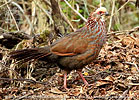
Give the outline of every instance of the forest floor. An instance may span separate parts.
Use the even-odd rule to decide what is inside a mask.
[[[12,99],[16,100],[25,99],[23,100],[30,99],[38,99],[61,100],[61,99],[65,100],[74,99],[78,100],[78,99],[82,100],[86,99],[105,100],[137,100],[139,97],[139,44],[139,27],[137,27],[133,29],[128,31],[118,32],[114,32],[108,33],[108,39],[106,43],[101,51],[97,60],[88,65],[84,68],[82,72],[86,79],[90,85],[89,86],[85,86],[80,78],[75,71],[72,71],[68,76],[67,84],[70,91],[66,91],[63,87],[63,74],[62,74],[60,69],[56,67],[48,69],[47,71],[42,71],[43,73],[47,75],[41,75],[41,77],[40,78],[38,74],[32,74],[37,72],[36,71],[34,67],[31,75],[31,79],[20,78],[18,77],[15,79],[11,79],[9,73],[10,75],[9,69],[5,69],[0,67],[0,99],[10,100]],[[21,70],[16,72],[17,69],[12,70],[18,75],[23,75],[21,76],[28,74],[28,68],[22,68],[22,72]],[[2,62],[0,65],[2,66]]]

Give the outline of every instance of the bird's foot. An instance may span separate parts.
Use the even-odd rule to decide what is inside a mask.
[[[67,87],[67,72],[65,72],[64,75],[64,88],[66,91],[70,91],[69,90]]]
[[[85,85],[88,86],[90,84],[84,79],[86,78],[82,79]]]
[[[67,91],[71,90],[67,88],[68,87],[64,85],[64,89]]]
[[[77,71],[77,72],[83,81],[86,86],[90,85],[89,84],[83,76],[81,71]]]

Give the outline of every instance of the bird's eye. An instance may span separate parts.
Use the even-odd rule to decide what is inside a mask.
[[[99,14],[102,14],[104,12],[100,11],[99,10]]]

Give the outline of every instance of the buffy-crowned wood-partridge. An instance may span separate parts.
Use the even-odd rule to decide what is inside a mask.
[[[23,62],[29,61],[33,59],[43,60],[49,63],[53,63],[60,67],[65,72],[64,75],[64,88],[67,89],[67,75],[70,71],[75,70],[77,70],[77,72],[83,80],[84,84],[88,85],[88,83],[83,76],[81,72],[84,66],[90,63],[97,57],[102,47],[105,42],[106,36],[106,30],[104,18],[105,15],[108,15],[107,9],[103,7],[99,7],[95,12],[91,13],[84,27],[81,28],[72,33],[65,36],[55,42],[49,46],[47,46],[39,48],[32,48],[20,50],[13,51],[9,53],[10,57],[10,58],[14,59],[18,62],[22,61]]]

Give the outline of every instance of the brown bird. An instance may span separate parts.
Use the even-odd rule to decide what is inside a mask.
[[[108,15],[107,9],[103,7],[99,7],[95,12],[91,13],[84,27],[81,28],[64,37],[63,37],[52,44],[52,45],[40,48],[34,48],[19,50],[14,51],[9,53],[10,57],[10,58],[18,60],[16,61],[19,62],[24,62],[29,61],[33,59],[44,60],[49,63],[53,63],[60,67],[65,72],[64,75],[64,88],[67,89],[67,74],[71,72],[69,71],[76,70],[77,70],[78,75],[79,74],[83,81],[85,85],[88,85],[88,83],[83,76],[81,72],[84,66],[90,63],[95,59],[96,59],[102,47],[105,42],[106,36],[106,30],[104,18],[105,15]]]

